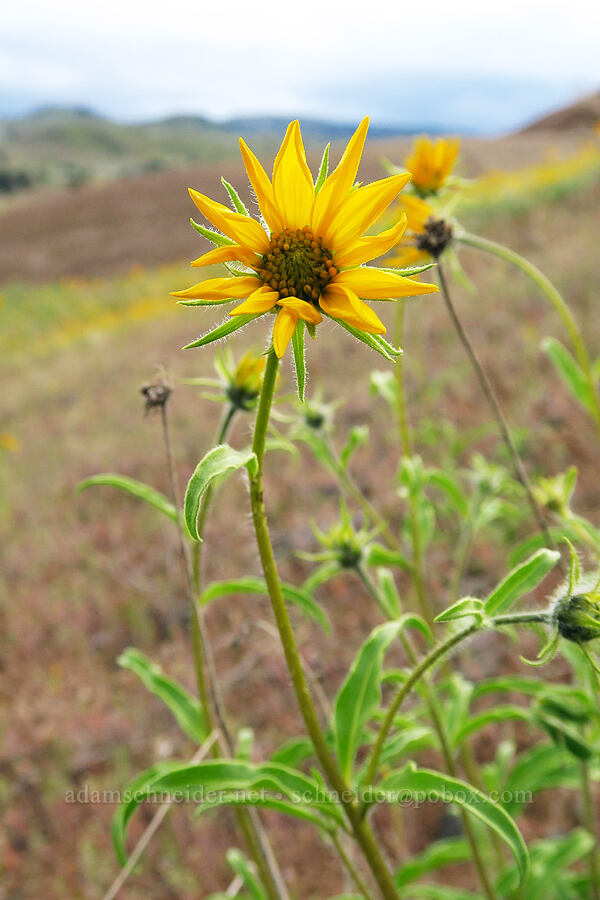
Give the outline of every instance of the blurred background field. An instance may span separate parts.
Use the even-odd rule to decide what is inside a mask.
[[[12,436],[0,458],[1,650],[2,710],[0,764],[2,898],[100,898],[118,870],[108,834],[114,806],[65,800],[67,790],[118,790],[155,759],[192,756],[193,746],[173,730],[168,714],[115,659],[127,645],[137,646],[190,688],[192,676],[184,588],[175,533],[149,510],[106,488],[75,496],[76,483],[96,472],[119,471],[169,491],[157,418],[144,416],[139,388],[162,363],[178,385],[170,406],[182,483],[212,440],[220,411],[180,382],[183,377],[212,374],[213,349],[183,352],[179,349],[219,318],[212,313],[178,307],[167,294],[190,283],[188,264],[205,246],[189,226],[188,184],[214,195],[222,173],[246,192],[232,133],[182,123],[156,133],[102,126],[80,113],[56,128],[56,117],[4,133],[6,155],[48,175],[4,196],[0,218],[0,432]],[[459,173],[470,179],[462,220],[530,257],[565,292],[592,348],[599,347],[597,214],[600,198],[600,160],[596,97],[537,127],[499,139],[465,139]],[[457,302],[508,413],[531,473],[553,474],[574,463],[581,469],[576,502],[582,514],[598,508],[600,496],[591,425],[570,400],[539,348],[543,335],[563,336],[553,311],[529,283],[500,263],[463,251],[460,258],[478,290],[456,285]],[[433,464],[452,452],[466,462],[477,449],[491,459],[502,459],[485,407],[437,297],[407,301],[406,361],[411,415],[419,451]],[[300,727],[265,600],[247,597],[215,603],[207,617],[233,725],[255,728],[257,753],[263,757]],[[351,425],[368,423],[372,438],[352,463],[358,483],[398,526],[395,498],[381,494],[397,463],[384,404],[369,394],[368,374],[379,362],[327,324],[309,349],[310,389],[346,400],[336,415],[339,445]],[[225,812],[194,821],[186,809],[171,813],[123,895],[131,899],[200,897],[228,883],[224,852],[235,841],[233,820]],[[308,458],[278,453],[267,484],[278,559],[288,580],[305,577],[311,569],[293,550],[315,550],[310,518],[333,522],[337,500],[330,478]],[[323,685],[337,687],[365,631],[377,621],[359,582],[348,576],[333,583],[321,597],[334,625],[331,639],[294,614],[302,650]],[[248,518],[234,514],[245,501],[245,488],[234,480],[221,491],[207,534],[207,575],[213,579],[258,572]],[[304,899],[341,891],[341,875],[308,827],[268,815],[283,866]],[[541,793],[520,823],[526,838],[579,823],[582,812],[573,795],[551,808]],[[478,594],[488,589],[507,561],[500,535],[475,547],[463,591]],[[505,667],[510,657],[507,639],[488,635],[465,661],[474,679]],[[402,163],[410,139],[387,135],[370,141],[360,174],[365,181],[380,176],[383,157]],[[408,850],[415,852],[447,826],[438,808],[409,818]],[[433,546],[432,591],[443,597],[449,563]],[[261,321],[231,342],[235,353],[264,344]],[[65,176],[72,162],[90,174],[75,185]],[[248,436],[249,421],[239,418],[231,441],[239,443]],[[483,732],[476,749],[481,760],[490,752],[489,733]],[[468,872],[456,866],[455,883],[474,888]],[[266,132],[254,142],[268,152],[276,137]],[[309,138],[312,160],[318,159],[320,133]],[[138,836],[152,812],[148,810],[131,829]],[[561,677],[565,663],[556,662],[547,677]],[[51,142],[61,140],[60,166]],[[284,390],[293,384],[286,362]]]

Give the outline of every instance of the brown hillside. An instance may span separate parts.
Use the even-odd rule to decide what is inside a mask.
[[[576,130],[592,130],[600,120],[600,90],[569,106],[556,111],[535,121],[525,128],[521,133]]]

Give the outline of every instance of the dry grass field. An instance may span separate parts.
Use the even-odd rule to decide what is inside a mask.
[[[199,255],[203,243],[189,227],[188,184],[215,196],[220,174],[241,185],[240,166],[208,166],[20,198],[0,216],[0,327],[13,330],[0,358],[0,431],[15,435],[20,448],[0,457],[0,717],[1,897],[5,900],[98,900],[118,871],[110,840],[111,805],[66,801],[67,790],[122,790],[134,774],[160,758],[190,758],[195,748],[174,730],[168,713],[115,659],[127,645],[136,645],[189,687],[193,686],[184,585],[175,533],[150,510],[105,487],[75,496],[75,484],[92,473],[117,470],[169,491],[158,418],[144,415],[139,387],[162,363],[178,383],[170,406],[181,483],[211,443],[219,411],[179,381],[183,377],[211,374],[213,350],[179,350],[219,318],[210,312],[176,307],[166,293],[190,283],[185,261]],[[575,504],[583,514],[599,509],[598,462],[591,425],[570,400],[539,348],[543,335],[562,336],[553,310],[526,280],[503,265],[466,250],[460,256],[478,291],[455,286],[456,300],[505,407],[531,472],[557,473],[573,461],[581,470]],[[482,233],[521,249],[564,290],[596,356],[599,350],[597,211],[600,205],[600,181],[587,180],[559,196],[541,197],[516,209],[468,213]],[[474,431],[465,459],[477,448],[493,459],[501,455],[488,415],[440,300],[434,296],[409,301],[405,346],[412,418],[420,451],[430,463],[442,459],[453,434],[438,427],[445,418],[456,424],[456,439]],[[207,616],[232,725],[254,728],[257,755],[263,757],[301,728],[265,598],[216,601]],[[382,497],[382,485],[398,464],[390,439],[387,408],[368,391],[368,372],[380,363],[328,323],[309,347],[310,387],[347,400],[337,415],[339,444],[352,424],[369,424],[371,439],[352,464],[358,482],[398,525],[394,499]],[[190,900],[224,888],[229,877],[224,851],[239,842],[230,813],[211,813],[198,821],[184,808],[172,811],[122,895],[129,900]],[[293,548],[315,549],[309,519],[331,523],[338,502],[329,476],[308,457],[274,453],[267,489],[278,559],[287,580],[306,578],[310,566],[294,557]],[[301,650],[317,677],[330,689],[338,686],[364,633],[378,621],[360,583],[347,575],[322,592],[321,599],[333,622],[330,638],[294,613]],[[265,814],[284,868],[302,900],[327,896],[343,889],[341,870],[307,825]],[[234,514],[247,500],[242,482],[233,478],[220,492],[207,533],[206,566],[209,579],[259,572],[248,517]],[[496,141],[467,141],[463,153],[463,174],[522,167],[574,152],[582,135],[535,132]],[[526,838],[579,822],[581,811],[572,796],[551,807],[542,793],[519,822]],[[474,678],[515,664],[506,639],[488,635],[470,649],[462,663]],[[505,562],[501,541],[477,545],[464,585],[464,593],[488,589]],[[416,851],[448,825],[438,807],[407,814],[407,849]],[[78,328],[61,305],[83,290],[94,300],[105,295],[115,315]],[[371,144],[360,174],[365,180],[379,176],[382,155],[401,162],[408,144],[387,141]],[[430,579],[433,593],[443,604],[448,562],[434,546]],[[248,344],[262,347],[264,323],[260,322],[231,341],[236,354]],[[385,850],[397,861],[402,851],[389,822]],[[250,420],[239,418],[231,440],[238,445],[247,436]],[[132,309],[139,296],[149,301],[135,313],[118,315],[121,294]],[[134,839],[153,812],[149,807],[131,825]],[[455,883],[475,889],[466,869],[453,872]],[[489,733],[484,731],[476,749],[482,760],[490,750]],[[562,677],[566,663],[556,660],[546,677]],[[287,388],[293,385],[288,361],[284,363]]]

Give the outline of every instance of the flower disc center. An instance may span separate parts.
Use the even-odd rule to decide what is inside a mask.
[[[323,290],[337,274],[337,270],[334,266],[331,252],[324,246],[321,238],[314,236],[310,228],[307,226],[301,229],[287,229],[271,237],[269,248],[262,256],[260,265],[257,271],[262,282],[283,297],[296,297],[316,305]]]

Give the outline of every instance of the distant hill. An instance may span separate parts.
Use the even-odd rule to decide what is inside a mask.
[[[224,162],[238,156],[238,135],[251,136],[258,151],[270,151],[281,138],[289,120],[284,117],[246,117],[218,123],[200,116],[178,115],[151,122],[131,124],[114,122],[86,108],[47,107],[24,117],[0,120],[0,192],[8,193],[32,186],[55,185],[77,187],[88,181],[109,180],[164,170],[172,170],[204,163]],[[306,143],[348,139],[357,123],[343,124],[307,118],[301,120]],[[370,136],[377,138],[400,136],[411,132],[401,129],[374,126]]]
[[[522,130],[522,133],[549,131],[592,130],[600,120],[600,91],[583,98],[567,107],[562,108],[536,120]]]

